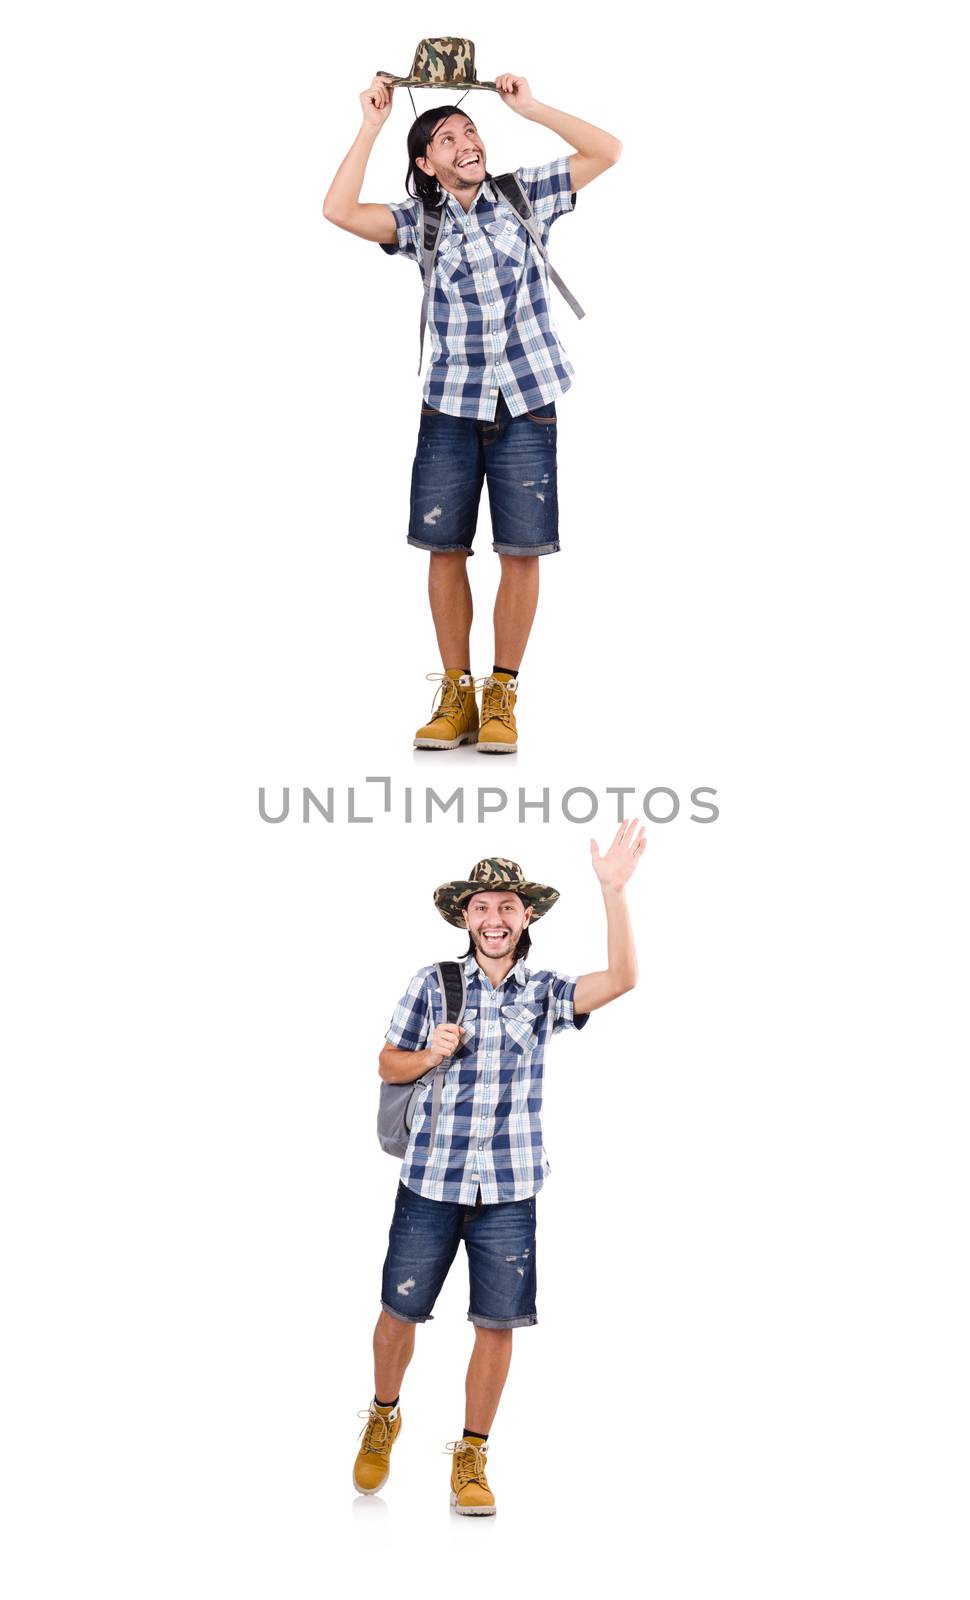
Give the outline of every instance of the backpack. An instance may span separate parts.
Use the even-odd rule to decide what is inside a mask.
[[[433,1147],[440,1108],[444,1078],[455,1057],[450,1057],[416,1080],[404,1083],[381,1083],[377,1124],[378,1140],[383,1150],[399,1158],[405,1155],[408,1147],[413,1119],[418,1106],[430,1087],[431,1091],[431,1108],[429,1150]],[[435,967],[444,1001],[444,1013],[438,1021],[458,1023],[464,1012],[466,997],[466,983],[463,965],[455,961],[443,961]]]
[[[546,266],[550,277],[577,317],[583,319],[585,312],[551,263],[538,226],[534,220],[531,205],[515,174],[508,173],[489,178],[494,186],[512,207],[535,246]],[[423,360],[423,348],[429,308],[434,267],[444,220],[444,205],[429,206],[421,201],[422,225],[422,252],[421,265],[424,287],[421,311],[418,372],[420,376]]]

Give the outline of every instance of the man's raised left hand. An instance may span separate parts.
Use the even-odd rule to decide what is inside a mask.
[[[596,840],[591,841],[592,864],[603,889],[617,891],[623,888],[633,874],[646,845],[645,827],[634,820],[622,823],[607,853],[601,857]]]
[[[519,114],[528,115],[537,105],[528,82],[524,77],[510,73],[497,74],[495,82],[503,102]]]

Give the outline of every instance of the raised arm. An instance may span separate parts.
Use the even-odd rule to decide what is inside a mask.
[[[549,128],[574,148],[574,152],[570,158],[570,177],[572,190],[576,192],[587,185],[618,160],[622,151],[621,142],[611,134],[574,116],[543,104],[535,99],[525,78],[511,73],[497,75],[495,82],[504,103],[527,119]]]
[[[637,822],[626,822],[621,825],[608,852],[601,857],[595,840],[591,842],[592,863],[602,889],[607,921],[607,966],[605,970],[584,975],[577,981],[574,998],[574,1012],[583,1014],[600,1008],[633,988],[637,980],[637,966],[632,928],[626,901],[625,887],[641,856],[646,843],[645,830]]]
[[[370,242],[389,244],[396,243],[397,231],[392,210],[385,204],[361,204],[359,197],[371,150],[392,108],[393,86],[376,76],[371,85],[360,96],[363,118],[360,131],[334,177],[324,201],[323,214],[328,221]]]

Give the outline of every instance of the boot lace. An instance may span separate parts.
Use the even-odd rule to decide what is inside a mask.
[[[455,1470],[459,1490],[471,1482],[477,1482],[485,1490],[489,1489],[485,1471],[488,1445],[477,1445],[472,1441],[462,1439],[446,1443],[445,1453],[451,1453],[455,1459]]]
[[[434,721],[438,717],[443,717],[458,724],[464,717],[464,709],[459,690],[459,681],[443,674],[427,673],[426,680],[438,683],[439,687],[434,700],[429,721]]]
[[[507,683],[489,675],[476,682],[476,688],[482,688],[482,707],[481,720],[482,724],[491,719],[499,721],[511,731],[516,732],[513,717],[513,696],[515,692],[517,680],[513,679]]]
[[[357,1416],[366,1420],[358,1437],[363,1437],[362,1450],[382,1455],[388,1450],[390,1443],[389,1419],[372,1405],[368,1409],[359,1411]]]

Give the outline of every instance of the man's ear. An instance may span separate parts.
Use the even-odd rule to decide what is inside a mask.
[[[433,170],[428,160],[424,157],[415,157],[415,164],[426,176],[433,176]]]
[[[523,925],[527,925],[531,920],[533,913],[533,907],[530,903],[526,908]]]

